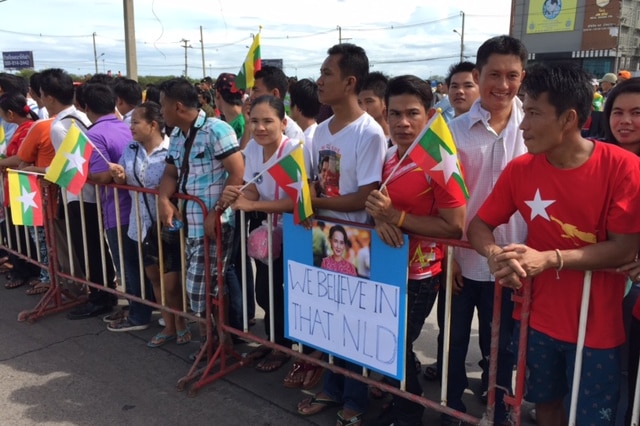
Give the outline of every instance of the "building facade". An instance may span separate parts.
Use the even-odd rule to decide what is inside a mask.
[[[616,72],[622,69],[628,70],[635,75],[640,75],[640,0],[512,0],[511,35],[523,41],[530,53],[530,61],[575,61],[598,78],[609,72]]]

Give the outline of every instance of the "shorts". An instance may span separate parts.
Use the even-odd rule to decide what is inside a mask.
[[[205,254],[204,238],[188,238],[186,242],[186,253],[187,273],[186,277],[187,291],[189,297],[191,309],[197,313],[204,313],[206,309]],[[219,271],[223,277],[227,266],[232,249],[233,237],[233,227],[223,223],[222,230],[222,271]],[[211,295],[217,297],[218,293],[217,266],[217,256],[215,239],[209,239],[209,264],[211,280]],[[226,284],[224,284],[223,290],[223,294],[227,294]]]
[[[561,400],[566,396],[570,396],[576,352],[576,344],[563,342],[535,330],[529,328],[527,351],[527,378],[525,400],[536,403],[542,403]],[[576,417],[578,425],[609,425],[614,423],[618,401],[620,384],[620,347],[608,349],[595,349],[584,347],[583,352],[583,359]]]
[[[178,272],[182,270],[180,243],[167,243],[162,240],[163,262],[163,273]],[[145,267],[155,265],[159,265],[159,251],[156,243],[153,247],[143,245],[143,263]]]

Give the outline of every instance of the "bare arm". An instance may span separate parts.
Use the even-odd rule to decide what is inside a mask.
[[[158,216],[157,220],[168,226],[172,226],[173,218],[179,214],[176,207],[171,203],[170,198],[176,192],[177,188],[178,170],[175,165],[166,163],[164,171],[160,182],[158,199],[159,207]]]
[[[349,212],[363,210],[365,207],[365,203],[371,191],[378,188],[380,182],[376,182],[358,187],[357,191],[350,194],[327,198],[312,198],[312,204],[314,208],[345,212]]]

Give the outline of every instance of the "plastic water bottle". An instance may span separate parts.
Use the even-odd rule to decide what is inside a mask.
[[[172,226],[168,228],[168,231],[173,232],[179,232],[183,227],[183,222],[175,218],[174,217],[172,224]]]

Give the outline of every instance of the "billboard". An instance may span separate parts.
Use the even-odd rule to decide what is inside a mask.
[[[266,65],[273,66],[278,68],[282,70],[283,68],[283,59],[261,59],[262,66]]]
[[[618,40],[618,34],[621,9],[622,5],[620,0],[586,0],[581,50],[617,49]]]
[[[15,51],[11,52],[3,52],[3,67],[6,69],[10,69],[19,70],[27,68],[34,68],[33,53],[32,51]]]
[[[577,7],[577,0],[530,0],[529,7],[526,34],[547,33],[573,31],[575,27],[575,23]]]

